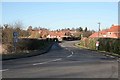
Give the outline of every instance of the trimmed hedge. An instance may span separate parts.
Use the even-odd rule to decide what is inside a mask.
[[[116,39],[106,38],[100,38],[99,41],[100,43],[99,50],[110,52],[111,52],[115,53],[120,54],[120,39]]]
[[[20,50],[40,50],[45,48],[54,41],[50,39],[49,40],[47,39],[31,39],[23,38],[25,39],[20,39],[18,43],[17,44],[17,49]]]
[[[99,45],[98,49],[102,51],[104,51],[116,53],[120,55],[120,39],[106,38],[94,39],[96,38],[85,38],[80,41],[80,46],[87,47],[87,48],[95,50],[96,48],[96,41],[98,40],[99,41]]]

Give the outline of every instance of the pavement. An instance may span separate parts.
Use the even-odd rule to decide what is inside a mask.
[[[9,60],[5,61],[2,62],[2,68],[0,71],[1,73],[2,71],[2,78],[118,78],[118,66],[119,62],[113,57],[109,57],[99,52],[87,50],[85,49],[81,49],[74,46],[74,42],[75,43],[79,41],[65,41],[65,42],[57,44],[57,43],[53,45],[51,49],[48,53],[41,55],[25,58]]]

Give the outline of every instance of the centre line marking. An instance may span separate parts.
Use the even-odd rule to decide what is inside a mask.
[[[73,51],[72,54],[74,54]]]
[[[60,59],[57,59],[45,62],[37,63],[31,65],[36,65],[45,64],[50,62],[62,60],[62,58],[58,58]]]
[[[46,61],[48,62],[36,63],[32,65],[37,65],[44,64],[49,62],[51,61]]]
[[[6,71],[10,69],[2,69],[4,70],[0,70],[0,72]]]
[[[57,59],[51,61],[58,61],[63,59],[61,58]]]
[[[72,56],[73,55],[70,55],[66,57],[68,57],[68,58]]]

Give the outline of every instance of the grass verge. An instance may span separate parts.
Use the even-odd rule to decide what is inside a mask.
[[[86,47],[82,46],[78,43],[75,43],[75,46],[79,48],[85,49],[93,51],[96,51],[104,54],[107,55],[113,56],[117,58],[120,58],[120,55],[115,53],[111,53],[109,52],[103,51],[92,49],[90,49]]]

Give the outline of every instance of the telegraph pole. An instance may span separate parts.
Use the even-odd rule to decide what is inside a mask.
[[[98,32],[98,38],[96,44],[96,50],[98,50],[99,44],[99,40],[100,36],[99,31],[100,33],[100,27],[101,23],[99,21],[98,25],[99,23]]]
[[[101,23],[99,21],[98,25],[99,23],[98,32],[98,40],[100,36],[99,35],[100,27]]]

